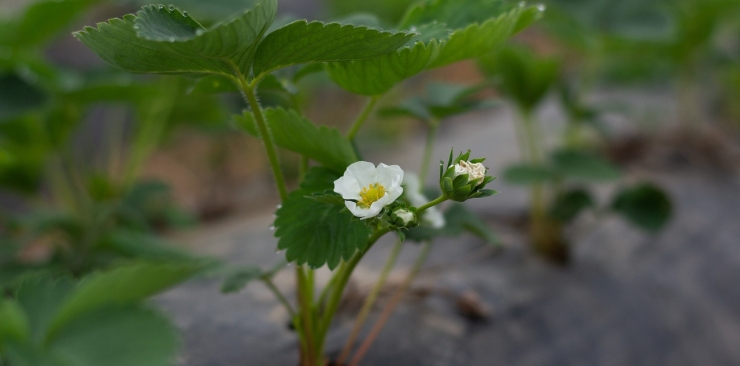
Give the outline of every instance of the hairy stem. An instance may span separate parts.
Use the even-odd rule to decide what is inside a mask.
[[[377,281],[365,300],[358,316],[356,320],[352,331],[340,355],[336,361],[336,365],[343,365],[349,354],[372,308],[375,303],[380,292],[385,283],[388,276],[391,270],[395,264],[399,254],[403,246],[403,242],[399,239],[394,246],[387,260]]]
[[[278,300],[285,308],[292,318],[296,315],[295,311],[288,301],[281,292],[276,286],[272,280],[268,278],[265,278],[261,280],[275,296]]]
[[[431,249],[432,241],[427,241],[424,245],[420,254],[407,277],[404,281],[399,289],[395,292],[393,297],[387,305],[367,337],[362,344],[351,361],[350,366],[357,366],[367,352],[386,324],[395,308],[399,304],[403,297],[425,262]]]

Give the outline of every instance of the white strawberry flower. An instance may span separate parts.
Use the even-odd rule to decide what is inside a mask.
[[[431,201],[421,193],[421,184],[419,179],[414,173],[409,173],[404,176],[403,184],[406,186],[406,197],[413,206],[418,207],[422,206]],[[420,219],[422,225],[428,226],[437,229],[439,229],[445,226],[445,219],[442,213],[434,205],[425,210],[421,215]]]
[[[402,183],[404,176],[403,170],[397,165],[388,166],[382,163],[377,166],[369,162],[362,161],[351,164],[342,176],[334,182],[334,191],[342,196],[346,206],[354,216],[364,219],[375,217],[382,211],[385,206],[394,202],[403,192]]]

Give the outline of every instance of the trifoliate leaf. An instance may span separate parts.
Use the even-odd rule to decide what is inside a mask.
[[[557,196],[550,209],[549,213],[552,218],[564,223],[569,222],[576,218],[583,210],[594,206],[594,201],[590,193],[584,189],[575,189],[563,193]]]
[[[478,58],[494,51],[501,44],[519,30],[528,25],[525,21],[530,22],[538,18],[531,15],[541,13],[536,7],[518,7],[481,23],[475,23],[453,32],[441,47],[439,56],[428,67],[434,68],[448,65],[462,60]]]
[[[426,44],[419,42],[411,47],[405,47],[400,50],[377,57],[368,59],[346,62],[330,63],[325,66],[330,78],[342,88],[354,93],[371,96],[384,94],[399,83],[423,71],[432,60],[436,57],[439,45],[435,40]]]
[[[268,127],[276,144],[281,147],[308,157],[338,172],[344,172],[347,166],[357,161],[354,150],[350,142],[336,129],[323,126],[317,126],[294,111],[279,108],[275,109],[268,109],[263,111]],[[245,114],[236,118],[237,124],[247,132],[254,136],[259,137],[258,129],[255,124],[254,115],[247,111]]]
[[[556,177],[555,173],[549,168],[544,166],[523,164],[510,165],[504,170],[503,177],[506,182],[516,185],[529,185],[546,183],[553,181]]]
[[[357,60],[374,57],[395,51],[409,40],[415,34],[403,32],[389,32],[354,26],[335,23],[309,22],[302,20],[294,22],[272,32],[260,43],[254,62],[253,70],[255,75],[267,73],[277,69],[293,65],[317,62],[331,62]]]
[[[627,221],[644,230],[652,232],[656,232],[662,229],[671,217],[672,211],[672,205],[669,197],[661,188],[649,183],[642,183],[633,187],[624,189],[617,194],[613,200],[611,208],[624,217]]]
[[[120,19],[113,19],[105,23],[99,23],[97,28],[87,27],[75,35],[102,58],[112,64],[131,72],[146,73],[181,74],[212,74],[233,75],[236,67],[243,75],[248,75],[257,44],[275,18],[277,6],[276,0],[262,0],[253,9],[230,21],[218,24],[207,30],[184,12],[172,7],[150,5],[143,8],[136,16],[128,15]]]
[[[553,153],[552,157],[553,168],[557,174],[569,179],[592,181],[612,181],[620,178],[621,174],[620,170],[615,166],[606,160],[599,156],[591,153],[574,150],[561,150]]]
[[[278,248],[286,251],[286,259],[290,262],[295,262],[299,265],[306,264],[313,268],[317,268],[326,264],[331,269],[336,268],[342,260],[349,260],[354,253],[365,248],[368,243],[370,230],[365,223],[357,219],[342,206],[318,202],[305,196],[318,192],[322,192],[333,188],[333,182],[340,176],[327,168],[313,167],[306,175],[299,189],[291,193],[289,197],[277,212],[275,236],[279,238]]]
[[[54,340],[48,344],[48,353],[55,355],[57,359],[67,361],[58,363],[60,365],[92,366],[161,366],[170,365],[179,345],[176,328],[168,319],[158,312],[139,306],[113,307],[85,313],[65,326]]]

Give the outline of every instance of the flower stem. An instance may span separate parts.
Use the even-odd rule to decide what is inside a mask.
[[[390,272],[394,265],[403,246],[403,242],[399,239],[394,246],[377,281],[366,299],[356,320],[351,334],[347,340],[343,349],[336,361],[336,365],[343,365],[348,356],[351,351],[352,347],[356,340],[362,327],[366,321],[369,314]]]
[[[420,254],[407,277],[404,281],[399,289],[395,292],[393,297],[382,313],[367,337],[363,342],[351,361],[350,366],[357,366],[386,324],[395,308],[400,302],[414,279],[418,274],[421,268],[427,259],[431,249],[431,241],[427,241],[424,245]]]
[[[364,256],[372,247],[378,239],[390,231],[390,228],[384,228],[375,232],[368,240],[368,244],[365,250],[357,253],[343,266],[342,270],[337,272],[336,276],[338,276],[334,285],[334,289],[328,299],[326,307],[322,316],[322,320],[318,330],[318,338],[322,347],[329,327],[337,310],[346,285],[355,267]]]
[[[293,308],[288,301],[276,286],[272,280],[268,278],[262,279],[263,283],[267,286],[285,308],[288,312],[292,319],[296,314]]]
[[[429,208],[439,204],[447,200],[448,199],[446,196],[442,195],[440,196],[434,200],[425,204],[418,208],[417,209],[417,215],[419,215]]]
[[[367,119],[377,103],[380,97],[376,96],[373,96],[368,99],[366,104],[351,127],[347,134],[347,138],[350,140],[354,140],[355,137],[364,123]]]

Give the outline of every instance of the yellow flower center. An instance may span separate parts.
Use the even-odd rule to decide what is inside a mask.
[[[368,209],[374,202],[376,202],[385,195],[385,188],[381,185],[377,183],[368,186],[362,189],[360,193],[361,199],[357,204],[360,208]]]

